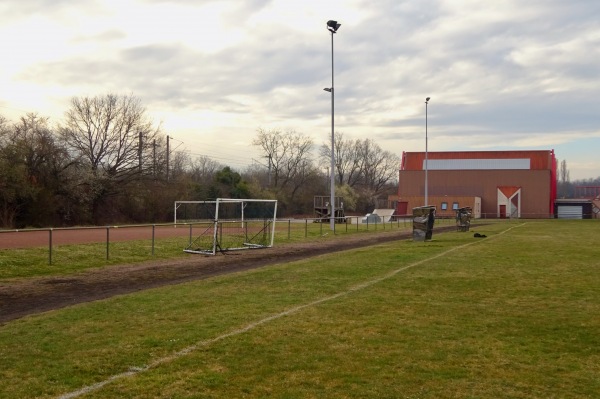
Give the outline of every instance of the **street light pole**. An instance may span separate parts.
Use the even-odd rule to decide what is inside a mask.
[[[425,191],[424,198],[425,206],[428,206],[428,151],[428,115],[428,103],[431,97],[427,97],[425,102],[426,108],[426,141],[425,162]]]
[[[333,36],[337,31],[341,25],[336,21],[330,19],[327,23],[327,28],[331,33],[331,87],[323,89],[331,93],[331,153],[330,166],[331,170],[330,177],[330,228],[333,232],[335,229],[335,174],[334,135],[334,57]]]

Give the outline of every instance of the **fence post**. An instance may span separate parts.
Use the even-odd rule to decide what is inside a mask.
[[[291,237],[291,219],[288,219],[288,241]]]
[[[307,233],[308,219],[305,219],[305,238],[307,237]]]
[[[52,234],[53,230],[51,227],[49,230],[49,265],[52,265]]]
[[[153,257],[155,253],[155,224],[153,224],[152,227],[152,246],[151,253]]]
[[[106,259],[109,260],[109,234],[110,226],[107,226],[106,229]]]
[[[194,224],[190,223],[189,228],[189,246],[191,246],[192,242],[192,225]]]

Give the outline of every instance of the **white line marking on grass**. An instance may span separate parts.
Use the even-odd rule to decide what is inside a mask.
[[[114,381],[139,374],[143,372],[169,362],[176,360],[189,354],[199,349],[220,341],[252,330],[271,321],[296,313],[307,308],[321,304],[369,287],[392,277],[399,273],[423,264],[446,255],[452,252],[481,242],[501,235],[515,228],[527,224],[523,223],[519,225],[511,227],[493,236],[458,246],[441,253],[392,271],[378,278],[354,286],[345,291],[316,300],[306,304],[297,306],[249,324],[241,328],[234,330],[211,339],[204,340],[185,348],[170,355],[156,360],[143,367],[138,367],[132,366],[128,371],[108,377],[107,379],[72,392],[61,395],[58,399],[71,399],[97,390]]]

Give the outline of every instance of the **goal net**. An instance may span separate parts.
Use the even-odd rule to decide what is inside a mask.
[[[243,199],[228,199],[220,198],[214,201],[175,201],[175,224],[182,223],[190,224],[196,236],[184,250],[189,253],[208,254],[214,255],[218,251],[226,251],[246,249],[272,247],[274,238],[277,204],[277,200]]]

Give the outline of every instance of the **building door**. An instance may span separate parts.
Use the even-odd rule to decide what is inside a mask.
[[[509,217],[512,218],[517,218],[521,217],[521,187],[515,186],[497,186],[497,193],[498,217],[503,218]]]
[[[397,204],[397,215],[407,215],[408,213],[408,202],[400,202],[400,200]]]
[[[503,219],[506,218],[506,205],[499,205],[499,217]]]

